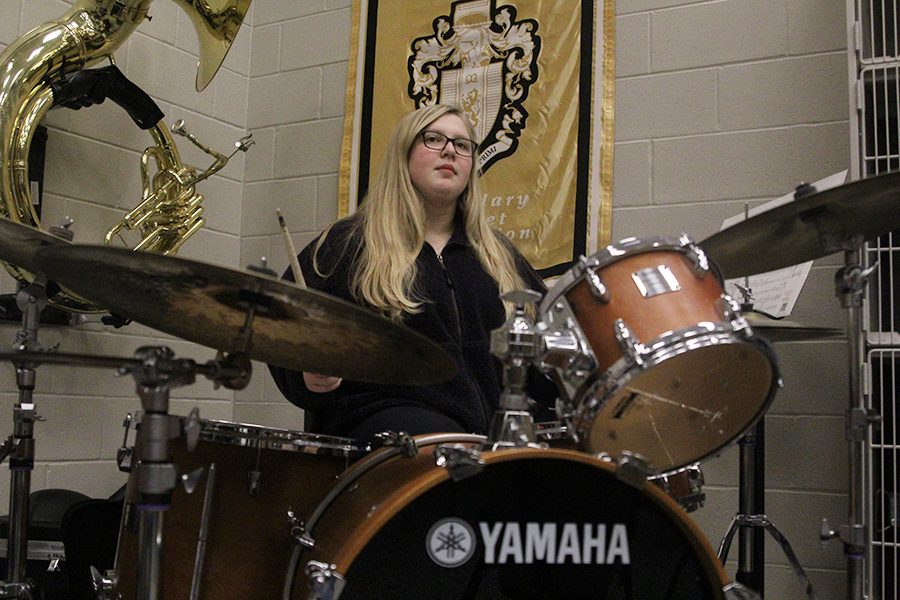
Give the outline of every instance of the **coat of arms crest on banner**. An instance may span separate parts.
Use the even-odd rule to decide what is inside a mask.
[[[520,134],[525,125],[528,113],[524,105],[530,86],[538,79],[538,58],[541,47],[537,21],[530,19],[517,20],[517,9],[509,5],[496,7],[496,0],[462,0],[451,4],[450,14],[434,18],[432,35],[413,39],[407,67],[409,74],[408,93],[418,107],[440,102],[460,104],[474,126],[479,139],[478,166],[484,173],[494,163],[515,152]]]

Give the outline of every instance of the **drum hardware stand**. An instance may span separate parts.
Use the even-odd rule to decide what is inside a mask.
[[[490,447],[506,446],[515,447],[533,445],[536,441],[533,417],[529,410],[529,398],[525,390],[527,379],[527,369],[537,356],[540,336],[531,319],[525,313],[525,303],[540,301],[542,295],[529,290],[508,292],[501,299],[515,304],[515,312],[505,324],[491,333],[491,352],[504,363],[503,390],[500,395],[499,406],[493,417],[489,430],[485,446]]]
[[[864,346],[861,311],[865,287],[871,274],[877,267],[877,262],[867,269],[862,269],[862,236],[856,235],[843,241],[844,265],[835,275],[836,293],[847,313],[849,352],[849,405],[846,415],[846,433],[849,449],[849,492],[848,523],[833,531],[824,518],[820,535],[823,545],[838,537],[844,546],[844,554],[847,561],[847,585],[850,600],[863,600],[865,593],[867,550],[869,532],[864,519],[864,503],[865,483],[863,479],[865,444],[869,426],[880,421],[880,416],[866,406],[866,397],[862,392],[861,373],[863,368]]]
[[[8,456],[11,479],[8,540],[7,581],[0,583],[0,598],[34,598],[32,584],[24,579],[27,560],[29,511],[31,475],[34,467],[35,447],[33,432],[34,422],[43,420],[35,411],[33,397],[36,375],[34,362],[23,361],[16,364],[16,377],[19,394],[18,402],[14,408],[14,433],[0,446],[0,461]],[[22,328],[17,334],[14,346],[17,351],[41,351],[37,338],[40,315],[47,304],[46,281],[42,275],[37,275],[32,283],[21,288],[17,294],[17,303],[22,313]]]
[[[718,557],[722,563],[726,562],[735,531],[739,532],[738,549],[738,568],[735,579],[764,596],[765,580],[765,550],[763,529],[771,535],[781,548],[810,600],[817,598],[807,575],[788,540],[765,514],[765,425],[763,416],[756,425],[738,441],[740,451],[739,494],[739,510],[732,520],[718,551]],[[753,311],[753,295],[748,276],[744,278],[744,286],[737,286],[743,298],[739,309],[743,312]],[[745,216],[749,207],[745,203]]]
[[[233,389],[240,389],[249,379],[249,358],[239,353],[225,356],[220,360],[200,366],[189,360],[175,360],[171,349],[163,347],[141,347],[135,353],[140,365],[119,368],[119,374],[131,373],[137,384],[137,392],[142,404],[141,434],[137,454],[139,460],[135,467],[139,500],[137,504],[139,525],[137,595],[138,600],[156,600],[161,598],[163,526],[164,513],[170,507],[174,488],[180,479],[188,493],[193,491],[201,473],[195,472],[178,476],[172,459],[171,438],[179,436],[177,418],[168,414],[170,391],[172,387],[192,384],[198,371],[220,384]],[[185,423],[184,432],[188,451],[192,451],[199,438],[199,414],[193,411]]]
[[[764,538],[761,529],[769,533],[781,548],[810,600],[816,600],[816,595],[806,573],[788,540],[764,513],[764,423],[761,419],[753,429],[739,440],[740,452],[739,509],[719,547],[718,556],[721,562],[725,563],[735,531],[739,529],[738,562],[737,581],[757,591],[763,598],[764,590]]]

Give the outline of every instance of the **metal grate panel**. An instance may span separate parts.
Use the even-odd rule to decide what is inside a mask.
[[[870,435],[870,460],[867,475],[871,492],[868,504],[871,526],[871,559],[870,582],[873,600],[895,600],[900,598],[897,578],[900,537],[898,530],[898,500],[900,493],[898,487],[896,466],[900,449],[900,432],[898,432],[896,395],[900,381],[900,349],[870,351],[868,358],[869,371],[871,375],[871,406],[882,414],[882,425],[873,429]]]
[[[900,55],[900,47],[898,47],[898,28],[900,28],[896,0],[857,0],[859,57],[861,64],[869,64],[897,60]]]
[[[867,597],[873,600],[900,600],[898,581],[900,538],[898,534],[898,447],[898,412],[900,389],[900,312],[897,302],[900,297],[900,232],[893,232],[867,243],[865,257],[868,265],[877,264],[867,291],[867,310],[864,314],[864,332],[869,352],[867,357],[869,404],[881,417],[880,427],[870,428],[866,456],[866,521],[870,531]],[[855,58],[856,93],[857,121],[850,126],[858,135],[859,148],[854,153],[861,178],[900,170],[900,12],[897,0],[855,0]]]

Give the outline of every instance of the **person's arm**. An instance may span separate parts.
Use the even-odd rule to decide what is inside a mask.
[[[339,232],[332,231],[330,236],[326,240],[318,256],[320,271],[316,270],[313,265],[313,256],[318,238],[309,244],[299,253],[298,258],[307,286],[343,299],[350,299],[349,286],[344,284],[347,278],[347,268],[345,264],[349,257],[345,255],[347,250],[344,246],[344,239]],[[337,395],[342,379],[337,377],[293,370],[269,364],[269,369],[278,388],[288,401],[301,408],[314,411],[328,405]],[[295,281],[290,267],[284,272],[283,279],[290,281]]]

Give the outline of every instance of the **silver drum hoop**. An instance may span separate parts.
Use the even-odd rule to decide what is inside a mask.
[[[597,416],[610,400],[630,384],[632,380],[671,359],[699,349],[739,344],[748,345],[759,351],[767,358],[772,370],[772,378],[767,395],[760,405],[761,412],[770,404],[781,382],[781,377],[776,356],[769,342],[759,337],[746,337],[741,330],[729,331],[721,328],[713,333],[699,327],[700,331],[687,335],[669,335],[654,342],[652,351],[642,355],[640,365],[623,356],[604,373],[583,387],[583,391],[570,403],[565,404],[566,415],[559,415],[574,434],[574,439],[579,442],[587,438]],[[676,472],[692,463],[700,462],[714,455],[721,446],[679,464],[653,470],[660,475],[668,475]],[[733,439],[741,433],[735,432]]]
[[[367,449],[359,445],[352,439],[277,428],[271,428],[250,424],[216,420],[201,420],[201,428],[200,439],[205,442],[251,448],[345,457],[361,456]]]
[[[631,255],[657,251],[669,251],[680,252],[688,256],[703,251],[686,236],[679,239],[668,237],[652,237],[642,238],[630,237],[608,245],[603,249],[586,258],[584,262],[576,262],[569,270],[562,274],[545,296],[540,306],[539,314],[545,314],[551,310],[556,301],[581,281],[585,274],[585,269],[589,268],[595,271]],[[721,280],[719,274],[715,275]]]

